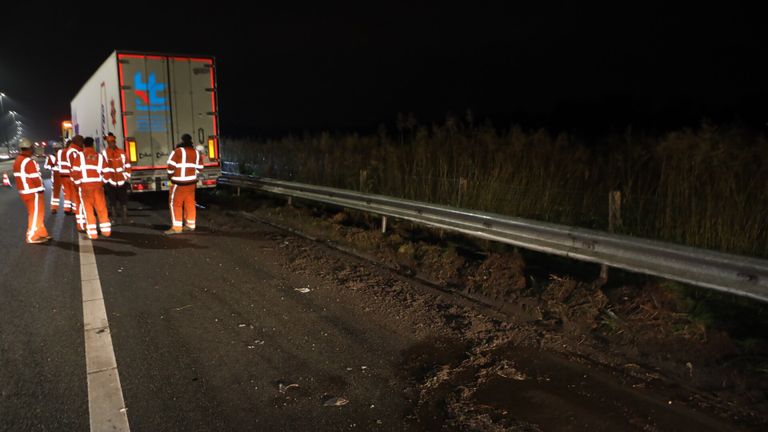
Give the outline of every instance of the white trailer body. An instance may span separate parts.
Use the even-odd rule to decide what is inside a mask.
[[[204,171],[198,177],[198,187],[214,187],[220,174],[218,117],[215,66],[215,60],[209,57],[115,51],[111,54],[82,88],[71,103],[72,123],[76,134],[93,137],[98,151],[105,147],[103,137],[111,132],[117,137],[118,146],[124,149],[133,169],[130,188],[135,192],[169,190],[166,166],[168,157],[183,134],[191,135],[195,146],[203,156]]]

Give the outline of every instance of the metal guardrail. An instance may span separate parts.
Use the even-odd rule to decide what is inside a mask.
[[[447,229],[532,250],[665,278],[768,302],[768,260],[758,259],[587,229],[530,220],[471,210],[450,207],[384,196],[326,187],[230,173],[224,173],[219,179],[219,184],[265,191],[416,222],[430,226]]]

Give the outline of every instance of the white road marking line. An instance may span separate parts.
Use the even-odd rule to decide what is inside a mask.
[[[129,432],[130,430],[116,362],[106,310],[92,244],[84,235],[78,234],[81,266],[81,275],[87,380],[89,405],[90,427],[91,432],[104,431],[120,431]]]

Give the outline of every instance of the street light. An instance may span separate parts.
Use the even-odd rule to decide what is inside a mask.
[[[4,100],[9,97],[4,93],[0,91],[0,136],[5,140],[4,145],[9,147],[12,140],[9,140],[10,136],[6,136],[6,131],[8,130],[5,126],[5,114],[6,112]],[[16,116],[18,113],[14,111],[9,111],[15,122]],[[17,128],[22,126],[17,124]],[[17,136],[21,133],[17,131]]]
[[[4,115],[4,111],[5,111],[4,107],[3,100],[6,96],[4,93],[0,92],[0,115]],[[4,131],[4,127],[3,129],[0,129],[0,132],[5,132]],[[4,133],[3,133],[3,137],[5,136]],[[1,119],[4,120],[4,117]]]

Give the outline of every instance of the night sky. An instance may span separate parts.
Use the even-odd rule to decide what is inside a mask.
[[[374,131],[381,122],[394,128],[397,112],[412,113],[423,123],[443,120],[449,112],[462,117],[467,109],[503,128],[513,123],[556,130],[610,131],[632,126],[654,130],[698,124],[704,117],[717,122],[736,122],[765,130],[768,119],[768,52],[764,14],[732,0],[718,5],[673,6],[650,2],[614,2],[609,5],[538,2],[523,6],[508,2],[467,2],[462,6],[391,1],[300,5],[287,3],[246,12],[241,6],[227,6],[208,12],[190,3],[181,8],[146,3],[138,20],[127,11],[95,15],[93,6],[78,7],[69,2],[18,12],[13,20],[5,13],[0,51],[0,91],[11,97],[10,107],[23,115],[33,140],[56,136],[59,122],[69,117],[69,101],[113,49],[216,55],[222,132],[226,136],[276,136],[307,131]]]

